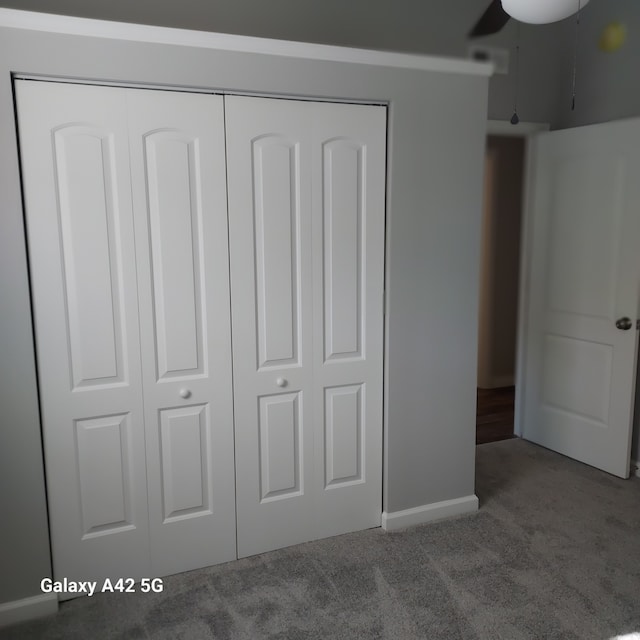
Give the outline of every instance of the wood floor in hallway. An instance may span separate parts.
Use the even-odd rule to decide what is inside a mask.
[[[476,444],[480,444],[507,439],[514,437],[514,410],[515,386],[495,389],[477,389],[477,405]]]

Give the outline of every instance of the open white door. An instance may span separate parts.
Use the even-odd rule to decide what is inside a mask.
[[[528,274],[524,283],[522,389],[522,437],[625,479],[629,469],[637,348],[636,319],[639,315],[640,252],[636,246],[640,235],[640,120],[636,119],[542,134],[533,141],[530,150],[530,197],[527,226]]]

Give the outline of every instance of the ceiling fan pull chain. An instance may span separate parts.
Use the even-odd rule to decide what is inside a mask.
[[[575,112],[576,96],[576,89],[577,67],[577,62],[579,38],[579,33],[580,21],[582,5],[582,0],[578,0],[578,8],[576,22],[576,27],[574,49],[573,74],[572,81],[572,103],[571,110]]]
[[[520,122],[517,110],[518,108],[519,86],[519,78],[520,56],[520,22],[517,22],[516,33],[516,58],[515,81],[514,110],[513,116],[510,121],[512,125],[516,125]]]

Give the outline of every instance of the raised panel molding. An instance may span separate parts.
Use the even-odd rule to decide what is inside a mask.
[[[364,384],[337,387],[325,388],[325,394],[324,430],[325,436],[325,489],[364,482],[363,463],[364,430],[363,419]]]
[[[299,145],[281,135],[260,136],[252,142],[252,153],[254,188],[254,223],[256,262],[258,368],[299,364],[300,316],[300,278],[299,232],[300,224]]]
[[[569,157],[557,162],[552,185],[552,201],[548,232],[549,262],[548,274],[555,274],[548,282],[548,305],[550,310],[614,321],[620,233],[624,209],[624,192],[627,170],[625,157],[605,157],[596,158]],[[580,225],[574,225],[574,219],[580,219]]]
[[[64,125],[53,131],[54,161],[61,233],[61,240],[64,269],[65,297],[70,355],[71,385],[74,389],[126,383],[122,330],[124,307],[122,297],[118,208],[116,173],[114,162],[113,135],[90,126]]]
[[[118,532],[133,528],[131,499],[132,493],[130,465],[130,414],[121,414],[83,419],[75,422],[76,445],[83,534],[82,539]]]
[[[609,385],[611,378],[613,363],[613,346],[556,335],[547,335],[544,340],[542,356],[542,398],[543,406],[577,415],[597,423],[605,429],[609,419],[611,389]],[[594,389],[600,390],[594,395]]]
[[[161,410],[160,418],[161,479],[162,483],[163,515],[165,523],[181,519],[209,515],[213,512],[211,501],[210,420],[208,405],[193,406]]]
[[[163,379],[204,374],[205,360],[203,353],[205,348],[204,293],[200,277],[203,267],[202,236],[201,173],[198,149],[198,141],[177,131],[167,130],[148,133],[144,141],[149,209],[149,222],[153,275],[153,297],[155,317],[157,377]]]
[[[360,142],[344,138],[336,138],[322,144],[323,165],[324,287],[324,326],[325,360],[363,357],[363,321],[362,317],[363,299],[363,231],[364,187],[366,167],[366,149]]]
[[[302,441],[301,418],[301,392],[259,397],[259,443],[260,493],[261,503],[297,496],[303,494],[301,460]]]

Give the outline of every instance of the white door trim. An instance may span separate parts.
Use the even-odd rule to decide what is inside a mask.
[[[518,317],[516,354],[515,390],[514,433],[518,438],[522,436],[523,395],[522,391],[526,382],[524,366],[525,358],[526,319],[528,307],[528,294],[529,270],[531,246],[529,199],[529,194],[534,183],[533,166],[534,140],[537,134],[550,130],[550,123],[521,122],[517,125],[512,125],[509,121],[487,120],[487,136],[492,135],[524,138],[525,143],[524,176],[522,193],[521,210],[522,214],[521,223],[520,268],[518,295]]]
[[[11,78],[15,81],[37,81],[42,82],[96,86],[101,86],[130,89],[173,92],[178,93],[201,94],[227,96],[239,96],[293,100],[300,102],[319,102],[355,104],[378,106],[388,106],[390,101],[372,99],[366,100],[350,99],[338,97],[311,97],[297,94],[292,96],[287,94],[249,91],[244,91],[233,89],[176,85],[169,85],[140,82],[128,82],[85,77],[81,78],[71,78],[62,76],[46,75],[30,73],[13,73]]]
[[[0,27],[5,27],[80,36],[183,46],[258,54],[370,65],[482,76],[492,76],[494,68],[492,64],[452,58],[380,51],[366,49],[228,34],[93,19],[11,9],[0,8]]]

